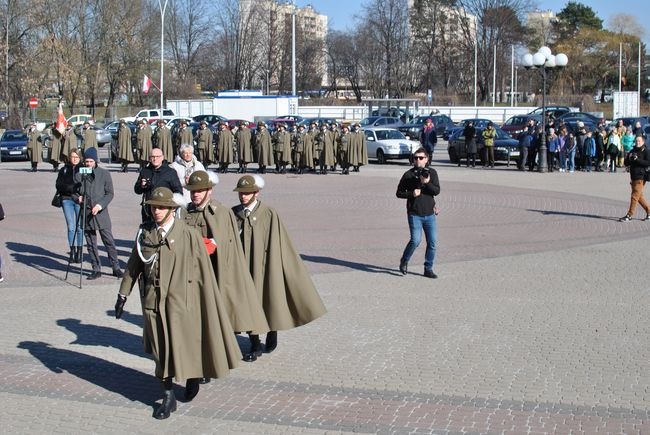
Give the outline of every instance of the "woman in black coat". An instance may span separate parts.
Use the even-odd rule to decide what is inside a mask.
[[[80,224],[79,216],[80,206],[72,197],[79,187],[74,180],[74,176],[79,170],[81,159],[81,154],[78,149],[74,148],[69,151],[68,160],[64,166],[59,170],[56,182],[56,190],[61,196],[62,208],[66,222],[68,234],[68,241],[70,249],[70,262],[78,263],[81,262],[83,233]]]

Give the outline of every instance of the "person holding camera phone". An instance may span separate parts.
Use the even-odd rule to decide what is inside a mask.
[[[426,242],[424,269],[424,276],[430,278],[438,278],[433,270],[436,248],[437,231],[436,216],[438,212],[434,197],[440,193],[440,186],[437,172],[432,167],[428,167],[429,153],[424,147],[419,147],[414,154],[413,167],[404,173],[398,185],[396,194],[398,198],[406,199],[406,205],[410,235],[410,239],[404,250],[400,261],[399,270],[403,275],[407,275],[408,263],[415,250],[420,245],[422,232],[424,231]]]
[[[175,170],[169,166],[164,157],[163,151],[159,148],[153,148],[149,156],[149,164],[141,170],[134,186],[134,192],[139,195],[143,195],[141,205],[142,222],[153,222],[149,207],[144,203],[151,198],[152,191],[159,187],[164,187],[168,188],[174,193],[183,194],[183,188]]]
[[[645,144],[645,138],[642,136],[636,136],[635,141],[635,145],[625,158],[625,165],[629,166],[631,192],[630,206],[626,215],[619,220],[622,222],[629,222],[634,215],[638,203],[645,210],[646,215],[643,220],[650,221],[650,206],[645,199],[643,193],[644,187],[649,174],[650,164],[650,151]]]

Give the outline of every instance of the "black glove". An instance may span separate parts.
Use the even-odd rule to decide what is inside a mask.
[[[127,299],[126,296],[124,296],[120,294],[118,294],[117,300],[115,306],[115,315],[116,319],[120,319],[123,313],[125,304]]]

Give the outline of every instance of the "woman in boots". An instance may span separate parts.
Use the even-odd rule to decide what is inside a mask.
[[[82,241],[83,233],[79,219],[79,215],[80,205],[72,199],[72,195],[75,191],[77,187],[74,180],[74,174],[78,172],[80,167],[81,157],[80,151],[76,148],[73,148],[69,151],[68,160],[64,166],[59,170],[56,182],[56,190],[61,196],[62,208],[66,222],[68,234],[68,241],[70,249],[70,254],[69,261],[72,263],[80,263],[82,254]]]

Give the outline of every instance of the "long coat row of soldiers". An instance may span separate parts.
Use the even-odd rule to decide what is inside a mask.
[[[172,162],[177,150],[184,144],[193,144],[197,158],[206,168],[210,165],[217,164],[220,172],[227,173],[231,164],[238,163],[238,173],[246,173],[250,163],[258,163],[257,173],[266,173],[268,167],[275,167],[275,173],[286,173],[288,169],[298,173],[315,172],[326,174],[340,167],[342,174],[349,174],[350,168],[358,173],[360,166],[368,164],[366,139],[358,124],[354,124],[352,132],[347,125],[342,127],[312,124],[307,129],[301,125],[292,133],[287,130],[285,125],[279,124],[276,131],[271,133],[264,122],[259,122],[255,130],[250,129],[245,121],[231,131],[226,123],[220,123],[217,130],[214,134],[203,120],[194,135],[186,122],[180,122],[180,127],[173,138],[170,130],[161,119],[156,130],[153,134],[147,122],[141,122],[138,127],[135,148],[137,160],[131,150],[131,131],[123,122],[118,134],[119,156],[125,171],[128,164],[136,161],[142,164],[146,164],[151,147],[161,148],[167,162]]]

